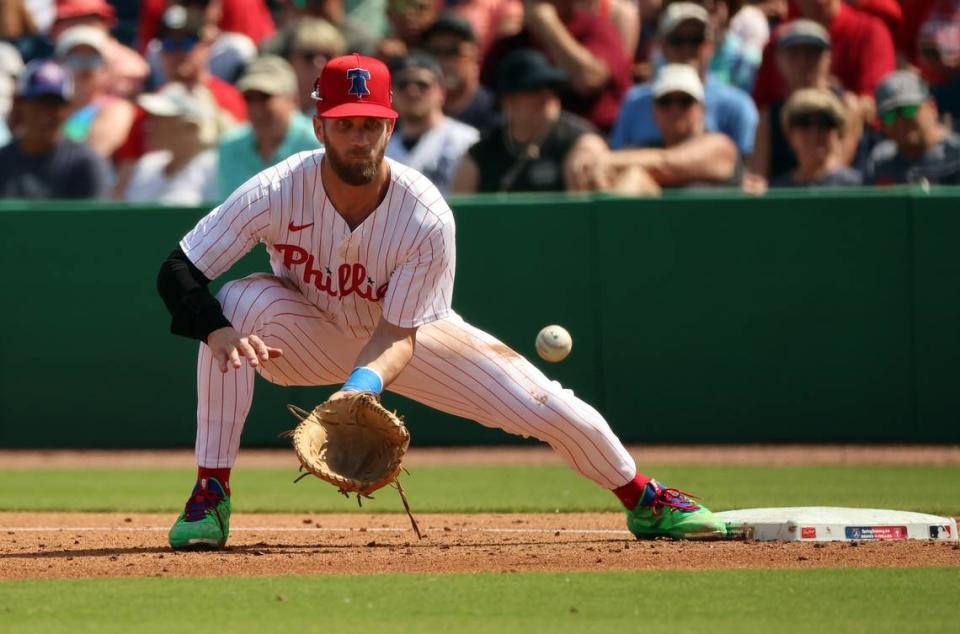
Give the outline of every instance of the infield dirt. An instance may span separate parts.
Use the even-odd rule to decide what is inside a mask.
[[[187,553],[171,551],[166,544],[166,531],[173,517],[160,514],[0,513],[0,578],[139,576],[230,576],[297,574],[340,574],[555,571],[666,569],[911,566],[960,566],[960,546],[951,543],[907,542],[797,543],[635,541],[624,529],[623,515],[616,513],[568,514],[450,514],[417,516],[425,538],[418,541],[404,515],[236,515],[229,545],[224,551]]]
[[[635,541],[627,532],[622,513],[544,514],[417,514],[425,539],[417,541],[404,514],[239,514],[232,517],[229,547],[219,552],[180,553],[169,550],[165,536],[174,514],[86,513],[0,513],[0,579],[126,576],[233,576],[295,574],[339,574],[627,570],[660,569],[857,567],[960,566],[960,544],[916,541],[901,542],[801,543]],[[639,464],[669,464],[691,460],[721,464],[960,464],[960,447],[707,447],[632,449]],[[9,468],[58,468],[84,466],[190,467],[191,452],[0,452],[0,463]],[[558,461],[551,451],[538,448],[513,448],[506,450],[413,450],[408,464],[540,464]],[[242,453],[240,466],[288,465],[291,457],[287,450]]]

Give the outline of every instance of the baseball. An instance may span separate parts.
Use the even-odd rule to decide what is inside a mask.
[[[540,357],[549,362],[557,362],[561,361],[568,356],[572,348],[572,339],[568,331],[562,327],[557,325],[550,325],[543,328],[538,334],[535,341],[536,350]]]

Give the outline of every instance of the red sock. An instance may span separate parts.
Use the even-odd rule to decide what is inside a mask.
[[[638,505],[643,496],[644,490],[647,484],[652,478],[643,474],[638,472],[632,480],[626,484],[612,491],[628,509],[632,510]]]
[[[220,482],[228,496],[231,495],[229,481],[231,469],[229,468],[210,468],[198,466],[198,480],[206,478],[216,478]]]

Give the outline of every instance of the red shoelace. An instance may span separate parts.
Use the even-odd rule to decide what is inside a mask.
[[[200,488],[188,501],[184,510],[185,520],[189,522],[198,521],[204,518],[206,513],[209,509],[214,507],[221,501],[221,497],[209,489]]]
[[[700,507],[690,499],[697,497],[675,488],[661,488],[657,485],[656,495],[650,506],[651,510],[655,515],[659,514],[663,507],[667,507],[677,509],[683,511],[695,511]]]

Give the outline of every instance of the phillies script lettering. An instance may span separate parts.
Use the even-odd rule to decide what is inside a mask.
[[[378,302],[383,298],[388,287],[388,282],[374,288],[375,281],[368,276],[365,266],[360,263],[344,263],[339,266],[335,275],[329,268],[314,268],[315,256],[300,246],[285,244],[274,244],[274,248],[282,254],[284,266],[291,271],[294,265],[304,265],[302,277],[304,283],[313,285],[318,289],[333,297],[345,297],[355,293],[367,301]]]

